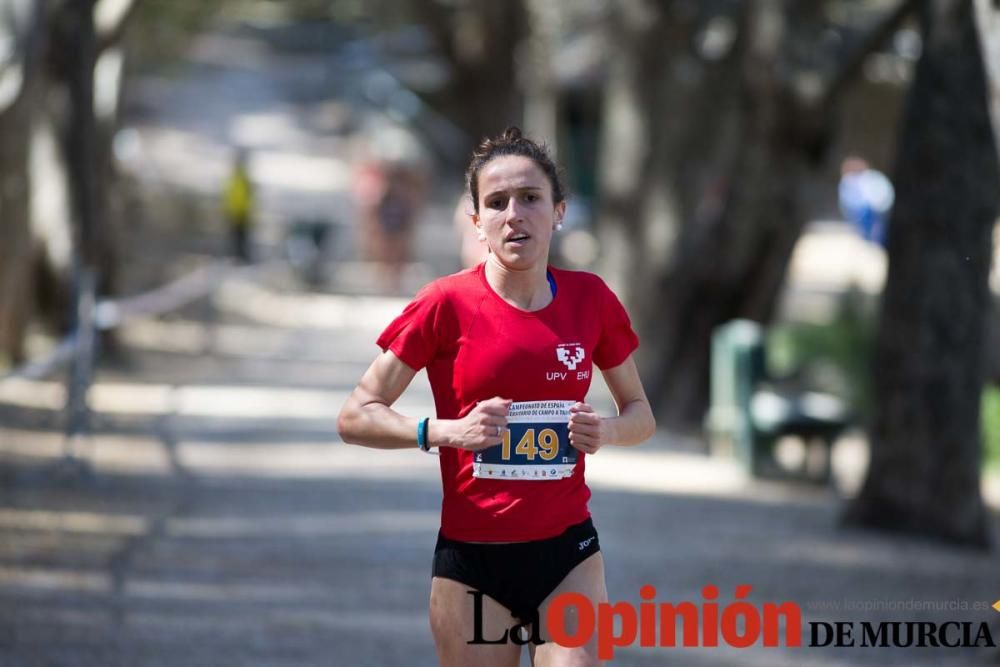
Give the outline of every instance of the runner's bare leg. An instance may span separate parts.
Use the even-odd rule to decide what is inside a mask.
[[[522,647],[511,642],[493,645],[471,645],[467,643],[474,638],[474,597],[468,593],[472,589],[467,585],[441,577],[433,577],[430,602],[430,623],[438,654],[439,662],[442,667],[466,667],[473,665],[480,667],[518,667]],[[516,621],[507,608],[488,596],[483,595],[483,638],[490,640],[500,638]]]
[[[588,597],[596,610],[597,604],[609,601],[605,581],[603,555],[599,552],[589,557],[574,568],[545,600],[538,611],[541,625],[541,638],[546,642],[536,647],[532,645],[532,658],[534,667],[591,667],[603,664],[597,657],[596,629],[589,643],[579,648],[566,648],[554,643],[548,635],[545,620],[548,609],[555,597],[561,593],[572,592],[580,593]],[[568,611],[565,623],[566,631],[571,635],[576,633],[575,620]]]

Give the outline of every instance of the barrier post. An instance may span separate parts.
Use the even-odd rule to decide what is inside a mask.
[[[81,268],[77,287],[76,338],[75,353],[72,358],[68,381],[65,412],[66,416],[63,460],[63,464],[68,468],[80,469],[86,467],[78,452],[79,439],[90,432],[90,413],[87,396],[92,379],[97,351],[97,342],[95,317],[96,295],[96,275],[92,268]]]

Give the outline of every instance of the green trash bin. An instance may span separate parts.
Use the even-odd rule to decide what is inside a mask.
[[[713,454],[734,457],[749,470],[755,470],[754,431],[750,410],[755,387],[765,377],[764,334],[760,324],[747,320],[733,320],[716,328],[713,334],[711,344],[710,407],[706,423]]]

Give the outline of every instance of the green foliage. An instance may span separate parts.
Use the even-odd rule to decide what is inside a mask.
[[[805,388],[822,390],[839,396],[848,402],[854,413],[863,423],[871,415],[871,362],[875,330],[875,317],[863,293],[848,290],[842,297],[834,317],[827,323],[789,323],[774,326],[768,336],[767,349],[769,372],[776,377],[790,377]]]
[[[1000,471],[1000,387],[991,386],[984,389],[981,407],[981,417],[984,452],[984,466]]]
[[[849,293],[844,296],[837,313],[830,323],[822,324],[800,323],[779,324],[772,328],[768,338],[768,357],[769,371],[779,377],[792,375],[807,388],[821,389],[840,396],[849,402],[856,415],[864,422],[871,416],[872,398],[870,364],[875,332],[874,316],[865,306],[862,294]],[[982,436],[984,452],[984,466],[1000,472],[1000,386],[988,386],[983,391],[981,409]]]
[[[286,0],[281,4],[284,6],[290,20],[299,21],[331,21],[339,23],[349,23],[369,20],[373,18],[373,12],[377,11],[379,7],[373,7],[371,2],[365,2],[365,0]]]
[[[162,69],[177,65],[179,57],[185,52],[193,37],[206,28],[208,24],[222,16],[237,22],[266,23],[328,22],[346,25],[365,25],[371,23],[383,27],[405,25],[420,17],[417,6],[406,0],[216,0],[209,2],[202,0],[140,0],[127,35],[131,55],[140,70]]]
[[[192,37],[220,12],[235,5],[241,4],[241,0],[218,0],[212,3],[201,0],[141,0],[126,34],[130,53],[140,69],[152,69],[172,64],[188,45]]]

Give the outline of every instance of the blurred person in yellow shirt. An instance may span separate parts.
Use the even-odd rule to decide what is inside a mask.
[[[248,157],[246,149],[240,149],[236,155],[233,167],[225,186],[223,196],[223,208],[230,237],[232,253],[238,260],[245,263],[251,261],[250,239],[255,203],[254,187],[250,180],[248,170]]]

